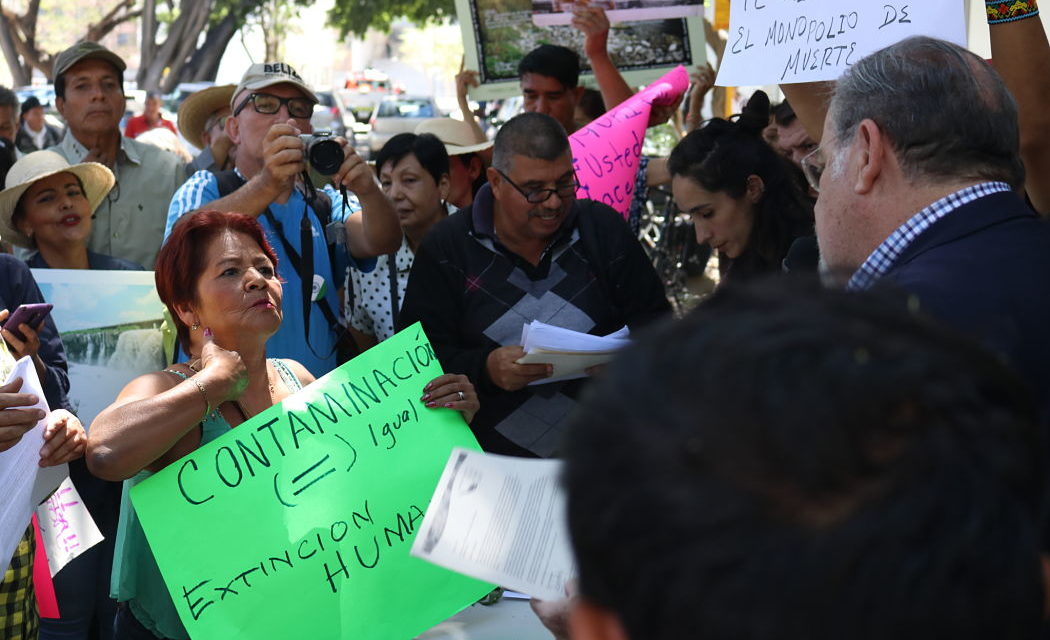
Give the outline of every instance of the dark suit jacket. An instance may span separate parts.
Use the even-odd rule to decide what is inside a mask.
[[[1050,419],[1050,224],[1038,218],[1015,193],[998,193],[983,197],[950,213],[917,237],[884,278],[917,297],[921,308],[928,314],[976,338],[1004,357],[1029,384],[1045,418]]]

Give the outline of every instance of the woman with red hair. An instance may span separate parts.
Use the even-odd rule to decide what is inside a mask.
[[[102,479],[125,480],[127,489],[280,401],[315,380],[306,368],[294,361],[265,357],[265,344],[282,324],[282,286],[276,271],[276,256],[257,220],[241,214],[204,211],[178,223],[157,257],[155,274],[158,293],[175,320],[182,349],[190,355],[189,361],[132,380],[91,425],[87,459],[90,470]],[[125,490],[117,537],[112,590],[121,604],[115,626],[115,638],[187,638]],[[453,407],[469,421],[480,406],[472,384],[463,375],[442,375],[427,385],[427,407]]]

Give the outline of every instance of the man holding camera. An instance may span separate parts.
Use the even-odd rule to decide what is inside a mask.
[[[280,62],[252,64],[235,90],[231,102],[232,115],[226,122],[226,133],[238,148],[234,170],[217,174],[199,170],[176,192],[169,207],[166,236],[181,216],[199,209],[237,212],[258,217],[278,255],[278,272],[284,283],[283,324],[268,344],[268,356],[292,358],[302,363],[316,376],[324,375],[338,364],[336,350],[342,328],[336,315],[339,305],[334,275],[346,268],[346,252],[358,259],[394,252],[401,243],[401,232],[396,215],[368,166],[342,138],[320,140],[313,138],[310,120],[317,98],[291,66]],[[321,189],[313,188],[308,159],[312,157],[314,173],[323,173],[330,182]]]

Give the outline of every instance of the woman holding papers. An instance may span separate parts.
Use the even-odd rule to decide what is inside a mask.
[[[375,165],[382,189],[394,205],[404,236],[401,247],[396,253],[360,261],[350,266],[346,290],[352,293],[346,312],[348,323],[359,347],[366,349],[394,334],[394,327],[416,252],[422,240],[434,225],[447,217],[451,210],[446,203],[450,188],[449,157],[443,143],[435,135],[403,133],[392,137],[376,155]]]
[[[189,216],[176,226],[156,259],[157,292],[175,320],[180,343],[192,359],[133,380],[93,422],[88,445],[88,465],[94,474],[110,480],[126,480],[127,489],[313,382],[313,376],[298,362],[266,357],[266,340],[278,330],[282,320],[282,285],[276,274],[276,256],[257,220],[241,214],[205,211]],[[122,503],[112,587],[121,605],[115,626],[115,638],[187,638],[126,493]],[[479,406],[474,391],[464,376],[444,375],[427,385],[428,405],[455,408],[470,418]]]
[[[762,138],[762,131],[769,123],[769,100],[765,93],[758,90],[744,108],[744,112],[733,121],[714,119],[685,137],[672,151],[669,161],[674,199],[680,210],[692,218],[698,243],[708,243],[729,265],[723,269],[726,277],[736,279],[780,271],[782,262],[795,239],[813,234],[813,207],[792,175],[787,161],[776,153]]]
[[[64,352],[54,321],[47,317],[37,326],[4,327],[0,344],[0,382],[4,382],[15,365],[15,358],[29,357],[34,364],[45,400],[51,409],[44,435],[45,446],[39,451],[39,466],[52,466],[68,462],[83,455],[86,437],[79,420],[65,409],[69,383]],[[0,561],[4,568],[0,580],[0,639],[37,638],[39,619],[32,589],[32,578],[34,562],[34,537],[32,527],[28,527],[14,549],[3,549],[2,554],[13,554]],[[5,452],[19,444],[24,436],[44,417],[43,411],[34,407],[40,399],[36,394],[21,392],[24,380],[17,380],[0,387],[0,452]],[[28,266],[13,256],[0,253],[0,323],[5,323],[10,313],[21,305],[45,302]],[[11,458],[7,457],[1,464],[10,464]],[[20,330],[20,337],[13,334],[12,330]],[[28,521],[17,525],[29,525]]]

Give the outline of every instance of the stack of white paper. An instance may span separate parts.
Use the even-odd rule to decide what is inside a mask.
[[[18,377],[23,381],[19,393],[32,393],[40,399],[34,407],[45,411],[45,417],[32,429],[24,434],[20,441],[10,449],[0,453],[0,558],[4,559],[0,563],[6,565],[14,553],[17,544],[29,523],[34,509],[55,490],[68,475],[68,468],[65,464],[42,469],[38,464],[49,409],[32,360],[27,356],[18,361],[6,380],[5,384]],[[31,407],[18,407],[25,410]]]
[[[605,336],[597,336],[550,325],[535,320],[523,326],[521,343],[527,355],[516,361],[521,364],[538,363],[552,364],[555,368],[552,376],[530,384],[543,384],[563,380],[585,377],[587,368],[609,362],[616,352],[629,344],[629,331],[626,326]]]

